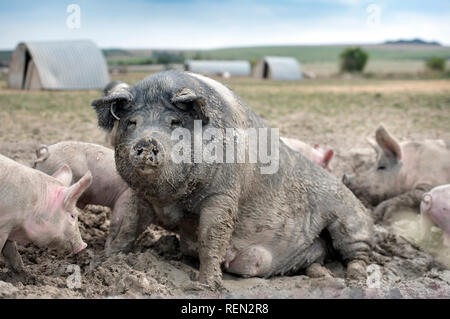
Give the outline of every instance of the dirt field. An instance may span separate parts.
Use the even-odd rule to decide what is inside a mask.
[[[366,282],[351,282],[344,279],[344,267],[337,261],[327,265],[336,278],[311,279],[303,275],[265,279],[255,278],[245,279],[224,274],[225,291],[217,293],[199,290],[193,281],[198,273],[198,262],[180,255],[178,237],[154,226],[149,228],[139,240],[134,251],[128,254],[119,254],[105,261],[100,257],[109,226],[109,210],[102,207],[89,207],[80,218],[80,226],[83,238],[89,247],[79,255],[61,255],[54,251],[37,249],[34,245],[19,246],[29,277],[22,283],[11,276],[4,262],[0,257],[0,297],[15,298],[41,298],[164,297],[191,297],[286,298],[408,298],[427,297],[450,298],[450,271],[445,269],[446,258],[450,253],[434,245],[432,249],[419,243],[411,244],[398,234],[412,240],[417,222],[415,213],[397,221],[393,231],[383,227],[376,227],[377,248],[372,259],[371,278],[380,274],[381,284],[378,288]],[[359,164],[351,151],[357,149],[368,149],[365,138],[372,135],[380,122],[401,140],[410,139],[441,138],[450,141],[450,80],[382,80],[348,79],[314,80],[299,82],[274,82],[245,79],[241,80],[227,80],[227,84],[274,127],[279,127],[282,135],[298,138],[310,143],[331,146],[337,153],[332,162],[333,172],[339,179],[344,171],[350,171]],[[50,144],[64,140],[78,140],[106,145],[104,134],[97,128],[95,115],[89,101],[99,96],[100,92],[71,91],[59,92],[26,92],[7,89],[5,78],[0,78],[0,153],[28,165],[33,161],[35,148],[41,143]],[[141,73],[115,76],[132,84],[144,77]],[[72,287],[75,265],[80,267],[81,287]],[[418,245],[431,253],[420,251]]]

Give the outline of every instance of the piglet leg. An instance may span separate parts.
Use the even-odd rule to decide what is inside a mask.
[[[154,212],[152,207],[141,201],[136,196],[131,196],[129,200],[125,204],[123,212],[120,213],[121,219],[120,224],[113,226],[111,234],[108,237],[105,247],[105,253],[107,257],[112,255],[113,253],[122,252],[128,252],[133,248],[135,241],[139,236],[151,224],[154,219]],[[113,213],[117,218],[117,211]]]
[[[7,240],[3,248],[2,253],[9,265],[9,266],[14,272],[19,273],[23,273],[24,271],[24,267],[22,259],[19,253],[18,254],[16,243],[13,241]]]
[[[131,195],[131,190],[128,189],[120,195],[112,208],[111,217],[110,227],[107,239],[105,244],[105,248],[108,249],[111,245],[112,241],[114,241],[118,234],[121,228],[122,222],[125,216],[128,212],[133,213],[129,210],[132,209],[136,206],[129,203]]]
[[[420,185],[420,186],[410,191],[382,202],[377,206],[373,212],[373,217],[375,222],[380,222],[384,220],[386,216],[387,216],[394,212],[398,211],[403,208],[407,208],[418,209],[420,205],[423,195],[433,187],[426,185]]]

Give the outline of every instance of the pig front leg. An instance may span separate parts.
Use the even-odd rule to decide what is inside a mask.
[[[234,224],[237,213],[237,201],[226,195],[217,195],[209,198],[202,203],[199,211],[200,216],[198,232],[199,252],[200,265],[199,278],[199,282],[206,285],[213,290],[222,289],[222,276],[221,265],[224,261],[234,228]]]
[[[133,204],[129,202],[131,199],[132,193],[130,189],[128,189],[121,194],[117,200],[112,208],[111,212],[110,225],[108,236],[105,245],[105,250],[108,250],[111,246],[112,241],[114,241],[118,234],[121,228],[122,223],[124,216],[134,208]]]
[[[16,243],[14,241],[6,240],[6,242],[2,250],[2,253],[6,260],[9,266],[14,272],[19,273],[24,273],[24,267],[22,259],[17,249]]]
[[[403,208],[411,208],[417,210],[419,209],[422,198],[425,193],[429,191],[432,187],[428,185],[422,184],[414,189],[405,193],[384,201],[377,206],[376,207],[373,212],[373,218],[375,223],[381,222],[388,216],[392,213],[398,211]]]
[[[112,218],[115,222],[112,226],[105,245],[105,252],[106,256],[110,256],[114,253],[119,252],[126,252],[131,250],[135,241],[139,236],[152,222],[155,216],[153,208],[137,198],[136,196],[132,195],[118,207],[114,207],[114,212]]]

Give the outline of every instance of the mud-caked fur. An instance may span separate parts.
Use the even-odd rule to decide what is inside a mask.
[[[115,112],[119,117],[115,139],[115,159],[118,172],[136,193],[136,201],[146,202],[149,207],[144,213],[148,216],[129,216],[135,221],[123,222],[135,228],[145,228],[143,224],[156,221],[168,228],[179,232],[182,247],[186,253],[197,254],[200,260],[199,281],[211,287],[220,286],[222,265],[226,271],[228,265],[238,265],[239,258],[245,257],[248,249],[255,253],[265,248],[264,259],[268,251],[272,257],[270,263],[257,261],[251,273],[243,268],[240,274],[267,277],[278,274],[286,274],[305,268],[324,258],[325,249],[318,236],[325,230],[329,231],[333,246],[347,263],[357,266],[348,271],[361,270],[368,257],[372,243],[372,224],[362,205],[346,187],[329,173],[287,147],[284,143],[279,143],[279,170],[273,174],[262,174],[260,168],[266,164],[259,163],[228,164],[188,163],[176,164],[169,160],[169,154],[175,142],[169,138],[174,127],[184,127],[192,131],[195,119],[202,120],[204,130],[211,126],[223,130],[227,128],[269,128],[268,124],[255,113],[233,92],[222,84],[205,77],[188,72],[166,71],[147,77],[127,92],[98,99],[91,103],[97,112],[99,125],[106,130],[111,130],[115,121],[110,111],[111,105],[115,104]],[[143,171],[135,151],[137,143],[156,140],[158,144],[161,165],[154,169]],[[127,232],[123,229],[124,233],[137,235],[138,231],[132,230]],[[264,271],[257,268],[264,264]]]

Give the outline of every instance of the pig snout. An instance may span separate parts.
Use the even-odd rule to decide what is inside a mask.
[[[74,254],[77,254],[84,250],[87,246],[88,245],[84,242],[82,242],[82,245],[78,248],[73,251]]]
[[[423,196],[420,207],[422,212],[426,212],[430,210],[432,205],[432,198],[431,194],[427,193],[426,192]]]
[[[144,138],[135,143],[130,154],[132,162],[135,167],[139,169],[143,172],[151,171],[157,168],[162,165],[164,158],[164,151],[161,143],[154,138],[148,137],[149,138]]]

